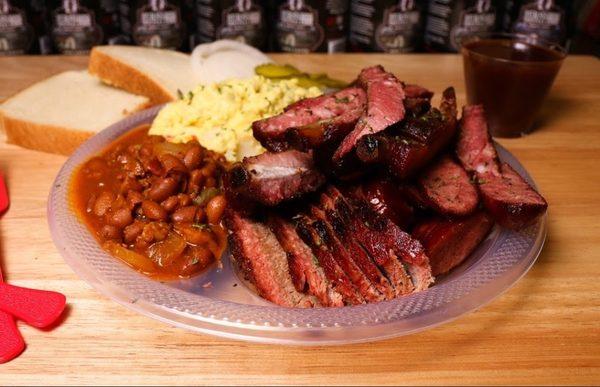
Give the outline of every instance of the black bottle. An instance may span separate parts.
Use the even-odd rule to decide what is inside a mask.
[[[116,0],[55,0],[50,2],[49,14],[50,34],[55,52],[63,54],[87,54],[93,46],[101,44],[114,43],[118,42],[120,31]]]
[[[496,1],[490,0],[430,0],[428,5],[427,16],[425,31],[425,46],[430,51],[454,52],[458,51],[461,39],[466,36],[484,32],[492,32],[497,30],[499,26],[499,21],[501,12]]]
[[[418,51],[422,43],[426,1],[422,0],[350,0],[350,22],[349,43],[351,51],[373,51],[394,53]]]
[[[348,20],[348,0],[285,0],[278,2],[273,12],[274,22],[275,48],[280,51],[291,52],[346,52],[346,47]]]
[[[48,53],[50,50],[47,32],[46,16],[44,3],[39,1],[13,0],[0,0],[0,55],[18,55],[44,53]]]
[[[505,2],[505,7],[503,19],[503,27],[505,31],[526,34],[536,35],[553,42],[566,43],[567,35],[570,6],[571,1],[543,0],[510,0]]]
[[[192,10],[186,10],[181,1],[173,0],[121,0],[119,3],[119,10],[121,18],[121,28],[124,34],[129,37],[130,41],[136,45],[159,48],[182,50],[188,45],[187,30],[184,20],[183,11],[192,12]]]
[[[251,0],[196,0],[196,16],[197,43],[205,43],[220,39],[227,39],[236,40],[261,49],[266,49],[267,45],[267,30],[266,7],[261,1]]]

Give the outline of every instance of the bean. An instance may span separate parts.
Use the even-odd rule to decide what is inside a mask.
[[[216,163],[210,161],[202,168],[201,169],[202,173],[205,177],[209,177],[213,176],[216,170]]]
[[[179,194],[177,195],[179,202],[179,207],[183,207],[188,206],[192,203],[192,200],[190,196],[186,194]]]
[[[187,172],[187,168],[181,160],[175,156],[167,153],[168,154],[163,154],[159,156],[159,160],[161,163],[164,169],[167,173],[172,171],[181,172]]]
[[[197,169],[195,169],[190,173],[189,177],[188,186],[188,190],[187,190],[190,194],[194,194],[200,191],[204,177],[202,174],[201,170]]]
[[[108,221],[109,224],[121,229],[125,227],[133,222],[133,218],[129,209],[125,208],[119,208],[110,215]]]
[[[177,207],[179,203],[179,200],[177,196],[173,195],[164,200],[161,204],[162,207],[169,213],[173,212]]]
[[[162,220],[166,219],[167,215],[166,210],[157,203],[153,201],[149,200],[143,200],[141,207],[145,216],[150,219],[155,220]]]
[[[107,240],[118,239],[120,238],[120,234],[119,230],[116,226],[107,224],[100,229],[100,233],[101,237]]]
[[[154,182],[148,192],[149,198],[155,201],[159,202],[164,200],[175,193],[176,189],[177,191],[178,182],[175,178],[171,177],[167,177],[158,179]]]
[[[187,242],[194,245],[205,245],[212,242],[215,239],[211,231],[207,226],[203,227],[197,227],[193,225],[183,223],[185,224],[178,224],[175,226],[176,230],[180,233]]]
[[[176,210],[171,216],[172,220],[177,223],[186,222],[190,223],[194,222],[196,214],[197,206],[185,206],[187,207],[182,207]]]
[[[214,256],[211,251],[201,246],[193,246],[195,247],[190,247],[189,251],[186,255],[187,258],[181,270],[181,274],[184,276],[189,276],[205,268],[214,261]]]
[[[135,221],[135,222],[127,226],[123,229],[123,234],[125,242],[130,243],[136,240],[136,239],[142,232],[144,228],[144,223],[139,221]]]
[[[104,216],[111,207],[114,198],[113,194],[109,191],[102,191],[98,197],[93,207],[93,211],[94,215],[100,217]]]
[[[148,171],[154,175],[158,176],[162,176],[165,172],[161,164],[158,159],[154,158],[147,162],[148,163],[144,166]]]
[[[202,159],[203,153],[203,149],[198,145],[194,145],[187,151],[183,159],[183,162],[188,169],[188,170],[192,170],[198,167]]]
[[[131,190],[127,192],[127,203],[128,207],[132,210],[134,209],[136,205],[140,204],[144,199],[144,196],[139,192],[132,190]]]
[[[226,204],[226,200],[224,195],[217,195],[208,202],[205,209],[207,217],[209,223],[214,224],[218,224],[220,221],[225,209]]]

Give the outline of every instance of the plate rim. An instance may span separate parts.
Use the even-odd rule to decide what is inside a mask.
[[[366,326],[345,325],[341,326],[311,326],[287,327],[246,324],[195,314],[158,304],[135,295],[131,291],[102,280],[91,268],[77,264],[77,254],[70,251],[68,245],[68,238],[61,238],[60,228],[55,215],[55,208],[58,192],[66,190],[68,196],[69,189],[57,184],[60,177],[74,170],[80,163],[73,165],[73,160],[80,156],[84,161],[95,153],[81,154],[89,146],[100,139],[106,141],[99,149],[105,148],[109,142],[140,125],[151,121],[163,106],[157,106],[134,114],[106,128],[82,144],[61,167],[52,186],[48,199],[47,216],[53,241],[65,261],[76,274],[101,294],[134,311],[169,324],[196,332],[214,335],[231,339],[274,344],[301,345],[337,345],[381,340],[419,332],[454,320],[488,304],[514,286],[530,269],[536,261],[544,246],[547,232],[547,213],[536,224],[539,228],[533,242],[533,250],[529,250],[526,257],[496,277],[492,281],[476,287],[462,296],[463,300],[472,296],[473,291],[485,288],[489,294],[477,301],[472,300],[465,306],[448,310],[447,303],[409,316],[414,321],[434,317],[436,313],[443,312],[444,316],[437,320],[415,325],[411,328],[397,329],[403,318]],[[495,142],[496,147],[501,155],[508,157],[511,164],[516,163],[517,168],[531,184],[535,186],[533,180],[526,170],[512,154],[499,144]],[[461,279],[473,267],[469,267],[465,272],[453,279],[424,291],[446,286]],[[400,300],[396,299],[380,303],[348,307],[342,309],[367,307]],[[377,328],[377,334],[363,333],[361,330]],[[272,304],[267,306],[252,305],[253,307],[282,309]],[[160,284],[166,288],[176,292],[185,291]],[[214,300],[223,303],[241,304],[232,301]],[[496,290],[488,289],[491,282],[496,284]],[[354,331],[352,335],[339,334]],[[415,294],[401,298],[406,300]],[[153,281],[138,273],[140,277]],[[300,309],[282,308],[296,311]],[[86,226],[85,230],[93,237]],[[108,255],[104,254],[111,259],[116,259]]]

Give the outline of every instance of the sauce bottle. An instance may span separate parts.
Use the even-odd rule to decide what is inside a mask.
[[[375,51],[393,53],[410,52],[418,50],[422,42],[423,31],[426,2],[414,0],[351,0],[350,7],[350,24],[349,43],[351,51]]]
[[[503,27],[505,31],[519,33],[536,35],[550,41],[561,43],[566,42],[567,32],[567,23],[569,11],[569,1],[551,0],[510,0],[505,2],[505,7],[503,21]]]
[[[35,38],[34,30],[28,17],[25,1],[16,1],[0,0],[0,55],[23,55],[31,52]]]
[[[429,0],[428,11],[425,30],[425,46],[430,51],[457,52],[460,47],[460,40],[464,37],[483,32],[492,32],[496,30],[499,22],[499,8],[496,2],[492,0]]]
[[[117,36],[119,32],[117,6],[116,1],[112,0],[54,0],[50,9],[50,32],[55,52],[63,54],[87,54],[94,45],[107,43]]]
[[[267,40],[266,25],[265,8],[259,1],[253,0],[196,0],[197,28],[197,43],[205,43],[220,39],[227,39],[236,40],[261,49],[265,49]]]
[[[171,49],[183,49],[186,43],[186,28],[182,18],[182,6],[180,1],[172,0],[138,0],[134,1],[124,0],[119,1],[119,8],[122,32],[131,39],[132,44],[149,47]]]
[[[285,0],[278,2],[274,11],[275,39],[275,49],[287,52],[307,53],[312,52],[342,52],[346,50],[346,40],[348,0]]]

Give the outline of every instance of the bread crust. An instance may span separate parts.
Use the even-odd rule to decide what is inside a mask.
[[[147,96],[150,100],[151,105],[157,105],[166,103],[175,100],[176,96],[172,95],[169,91],[141,71],[106,54],[94,47],[91,52],[88,68],[89,73],[98,77],[105,83],[138,95]]]
[[[39,151],[64,155],[70,155],[85,141],[97,133],[93,132],[77,130],[58,126],[28,121],[13,117],[0,110],[0,125],[4,130],[6,134],[6,142],[26,148]],[[131,113],[135,113],[149,106],[145,103],[136,107]]]

